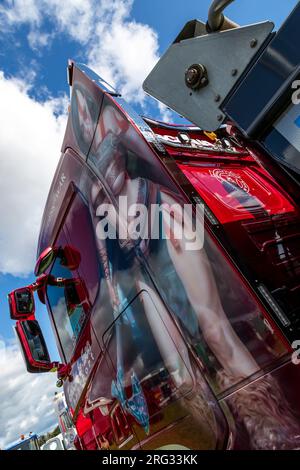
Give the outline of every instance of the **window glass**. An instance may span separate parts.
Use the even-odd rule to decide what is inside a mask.
[[[98,291],[99,281],[99,270],[97,252],[95,246],[95,241],[89,208],[78,193],[74,199],[65,220],[64,226],[56,243],[59,252],[51,271],[47,287],[47,297],[51,308],[54,321],[63,351],[68,362],[71,357],[88,314],[93,306]]]
[[[62,259],[58,256],[55,261],[50,275],[50,279],[47,286],[47,296],[51,309],[54,321],[66,360],[69,362],[73,352],[82,328],[85,322],[87,311],[78,295],[78,290],[82,280],[78,277],[78,273],[73,271],[62,265]]]
[[[80,194],[77,194],[74,199],[70,210],[65,220],[64,229],[69,243],[73,250],[73,258],[77,257],[77,262],[75,262],[79,275],[84,280],[90,304],[93,305],[99,288],[99,265],[94,232],[94,228],[92,224],[91,216],[88,205],[83,199]]]

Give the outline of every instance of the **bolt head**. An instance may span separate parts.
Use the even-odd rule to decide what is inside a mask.
[[[186,71],[186,81],[191,85],[198,81],[199,76],[199,72],[194,68],[191,68]]]
[[[188,88],[195,90],[205,86],[209,83],[206,68],[201,64],[193,64],[186,70],[185,75],[185,82]]]
[[[258,42],[258,40],[254,38],[254,39],[251,40],[250,45],[251,48],[255,48],[257,46]]]

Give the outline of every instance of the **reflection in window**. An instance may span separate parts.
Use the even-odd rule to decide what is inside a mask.
[[[75,348],[76,343],[86,319],[86,310],[77,295],[78,284],[80,281],[77,276],[61,264],[61,259],[58,257],[55,262],[51,274],[52,278],[52,282],[47,285],[47,296],[52,312],[53,317],[61,343],[67,361],[69,361]]]

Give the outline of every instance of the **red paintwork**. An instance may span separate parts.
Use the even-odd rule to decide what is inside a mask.
[[[254,160],[246,165],[228,162],[220,164],[217,156],[215,164],[211,165],[212,157],[207,167],[204,162],[199,169],[196,164],[192,165],[178,165],[181,170],[186,176],[210,208],[221,224],[246,220],[255,220],[257,212],[265,211],[270,215],[290,213],[295,212],[295,206],[291,203],[290,199],[281,189],[279,190],[276,183],[267,172],[260,168],[258,166]],[[235,197],[229,196],[227,192],[220,181],[225,174],[229,175],[234,172],[235,177],[246,185],[252,200],[248,208]]]
[[[65,246],[67,247],[64,247],[64,260],[63,264],[69,268],[71,270],[77,270],[81,262],[81,256],[78,250],[77,250],[73,247],[69,246]]]
[[[297,267],[297,261],[300,255],[300,214],[298,208],[291,198],[266,169],[260,165],[258,159],[250,155],[251,161],[235,163],[228,157],[226,162],[220,163],[218,158],[210,157],[209,167],[207,162],[202,162],[200,167],[195,163],[188,165],[184,165],[178,162],[178,166],[192,184],[222,225],[230,241],[243,259],[253,271],[255,276],[271,290],[280,289],[282,285],[286,285],[289,302],[297,307],[300,289],[299,271]],[[233,195],[228,193],[222,185],[222,180],[230,179],[231,174],[241,187],[246,187],[250,203],[246,204]],[[272,264],[272,276],[270,276],[270,260]],[[272,320],[268,319],[273,324]]]
[[[183,132],[150,123],[155,133],[163,137],[165,142],[177,142],[178,147],[166,144],[168,152],[176,162],[179,168],[222,226],[228,241],[237,252],[242,263],[246,263],[257,280],[265,284],[270,291],[279,291],[284,285],[287,291],[279,299],[279,305],[291,303],[290,309],[298,310],[300,287],[300,273],[297,262],[300,258],[300,211],[296,202],[299,197],[299,189],[278,169],[274,163],[243,138],[233,126],[229,124],[222,134],[227,139],[233,138],[232,148],[237,154],[232,156],[227,152],[206,152],[198,149],[185,149],[178,144],[178,136]],[[191,140],[199,143],[208,142],[212,145],[216,135],[194,130],[188,133]],[[290,346],[270,316],[265,312],[267,320],[278,332],[284,343]],[[270,277],[270,263],[272,263],[272,274]],[[236,187],[230,191],[232,183]]]

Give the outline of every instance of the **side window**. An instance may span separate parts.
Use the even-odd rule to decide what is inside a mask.
[[[65,220],[64,224],[56,243],[56,247],[59,251],[50,274],[47,287],[47,297],[63,353],[67,362],[71,359],[82,330],[96,298],[98,290],[100,273],[99,274],[98,259],[95,244],[93,227],[91,222],[89,209],[80,195],[76,194]]]
[[[99,265],[95,239],[94,229],[89,208],[87,204],[79,194],[77,194],[72,204],[72,206],[65,220],[64,228],[66,236],[70,245],[75,252],[75,256],[78,256],[77,269],[80,277],[84,280],[88,295],[90,304],[93,305],[97,295],[99,287]]]
[[[68,363],[71,358],[81,331],[86,319],[87,311],[87,306],[79,297],[78,291],[80,280],[76,271],[72,271],[63,265],[63,259],[59,255],[55,261],[51,271],[47,287],[47,298],[51,308],[53,319],[59,338],[63,352]]]

